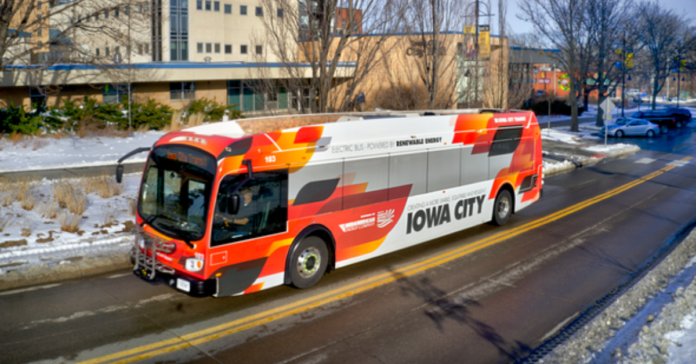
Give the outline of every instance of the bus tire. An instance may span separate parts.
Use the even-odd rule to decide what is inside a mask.
[[[507,189],[502,189],[497,195],[493,209],[493,219],[492,221],[495,225],[500,226],[504,225],[508,220],[512,212],[513,204],[512,197],[510,193]]]
[[[327,246],[323,239],[316,236],[308,236],[302,240],[295,250],[291,258],[290,265],[290,272],[291,284],[298,289],[303,289],[308,288],[317,284],[327,270],[328,260],[329,255]]]

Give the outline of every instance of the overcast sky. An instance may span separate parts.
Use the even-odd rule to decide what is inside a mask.
[[[507,22],[509,26],[508,32],[521,33],[530,33],[534,31],[530,23],[522,21],[517,18],[517,14],[521,13],[520,9],[518,5],[518,0],[508,0]],[[664,6],[672,9],[679,14],[683,14],[688,18],[690,18],[692,24],[696,24],[696,0],[658,0]],[[497,17],[498,11],[498,0],[491,0],[492,13],[494,14],[492,21],[492,34],[498,34],[499,32]],[[482,0],[482,2],[487,2],[487,0]]]

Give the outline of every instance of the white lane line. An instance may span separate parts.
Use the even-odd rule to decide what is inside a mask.
[[[688,162],[690,161],[675,160],[667,164],[669,166],[682,167],[690,163]]]
[[[132,275],[133,273],[130,272],[128,273],[117,274],[107,277],[107,279],[114,279],[118,278]]]
[[[46,285],[34,287],[20,289],[4,292],[0,292],[0,296],[10,295],[20,293],[38,290],[42,289],[46,289],[56,287],[62,285],[60,284],[48,284],[50,285]]]
[[[646,158],[641,158],[643,159],[636,160],[635,163],[640,164],[648,164],[652,163],[656,161],[656,159]]]

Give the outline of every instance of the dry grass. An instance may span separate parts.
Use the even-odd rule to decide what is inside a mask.
[[[136,215],[137,207],[137,199],[132,198],[128,198],[128,214],[129,212],[130,216],[134,216]]]
[[[26,219],[22,222],[21,231],[21,235],[25,237],[30,237],[33,231],[33,224],[27,219]]]
[[[72,214],[82,215],[86,209],[88,200],[86,193],[79,188],[75,187],[67,181],[60,181],[53,184],[52,187],[53,197],[57,200],[60,207],[68,209]]]
[[[182,112],[177,110],[173,112],[171,121],[169,125],[162,128],[162,131],[167,132],[175,131],[181,129],[183,125],[181,121],[182,117]]]
[[[144,124],[137,128],[137,132],[144,133],[148,132],[150,129],[148,125]]]
[[[112,125],[107,125],[100,133],[101,136],[110,137],[118,137],[123,138],[127,137],[131,135],[131,130],[119,130],[115,127]]]
[[[84,192],[88,194],[95,192],[102,198],[109,198],[120,195],[123,191],[123,184],[118,184],[112,176],[104,176],[84,178],[80,180],[80,183]]]
[[[202,124],[205,119],[205,114],[201,113],[195,113],[197,114],[190,115],[188,122],[188,126],[191,127],[202,125]]]
[[[106,205],[102,207],[102,211],[101,218],[102,227],[110,227],[117,224],[116,217],[116,213],[117,215],[116,209],[114,208],[110,205]]]
[[[2,191],[4,192],[0,192],[0,204],[4,207],[6,207],[10,205],[14,200],[14,191]]]
[[[35,206],[36,198],[35,193],[35,189],[34,187],[30,187],[26,192],[24,192],[23,200],[21,202],[21,207],[26,210],[29,211],[33,210]]]
[[[51,134],[50,135],[51,138],[56,139],[56,140],[61,139],[67,136],[64,130],[62,129],[58,131]]]
[[[0,221],[0,231],[2,231],[8,229],[12,223],[13,222],[11,214],[7,214],[10,216],[1,220]]]
[[[48,145],[48,141],[43,138],[33,138],[32,143],[32,150],[35,151]]]
[[[12,141],[13,145],[15,145],[20,141],[24,139],[24,136],[16,131],[10,134],[10,140]]]
[[[42,204],[41,212],[41,216],[45,218],[51,219],[55,219],[59,210],[57,201],[52,199],[50,201],[46,201],[46,202]]]
[[[71,233],[75,233],[79,231],[79,223],[82,218],[78,215],[71,214],[66,212],[60,215],[59,220],[61,226],[61,230],[67,232]]]

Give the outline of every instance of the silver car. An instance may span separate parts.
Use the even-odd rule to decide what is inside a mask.
[[[613,125],[609,125],[608,130],[608,135],[620,138],[624,136],[641,136],[654,137],[660,133],[660,129],[659,125],[650,122],[646,120],[641,119],[619,118]],[[602,136],[605,132],[605,128],[603,127],[600,132]]]

